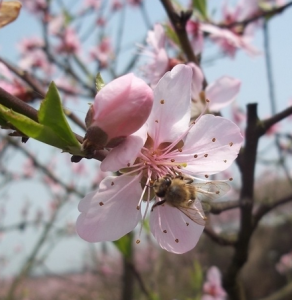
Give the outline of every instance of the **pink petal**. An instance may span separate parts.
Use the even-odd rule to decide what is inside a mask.
[[[116,171],[122,168],[128,167],[132,165],[136,159],[139,153],[147,138],[147,126],[143,125],[140,129],[131,135],[127,137],[125,141],[111,150],[111,151],[105,158],[101,163],[100,168],[103,171]]]
[[[199,94],[202,90],[204,77],[202,70],[196,65],[194,63],[190,63],[187,65],[191,66],[193,72],[192,87],[191,85],[192,92],[191,90],[192,99],[199,100]]]
[[[141,211],[136,209],[142,190],[140,183],[141,176],[109,176],[102,181],[98,191],[91,192],[84,198],[81,201],[78,208],[81,213],[77,219],[76,230],[79,236],[83,239],[89,242],[112,241],[118,239],[135,228],[137,224],[141,219]]]
[[[194,222],[179,210],[176,208],[165,204],[155,207],[154,209],[150,214],[150,228],[152,233],[161,247],[167,251],[179,254],[185,253],[195,247],[203,231],[204,227]]]
[[[212,111],[217,111],[233,102],[239,92],[241,84],[241,81],[232,77],[224,76],[218,79],[214,82],[209,85],[206,89],[206,98],[210,101],[209,105],[209,109]]]
[[[176,162],[188,163],[185,169],[194,174],[212,174],[220,172],[228,168],[236,158],[240,149],[243,139],[239,127],[232,122],[224,118],[208,114],[202,116],[197,122],[188,134],[182,151],[176,158]]]
[[[164,75],[158,83],[154,90],[154,101],[152,111],[147,121],[148,127],[148,132],[154,141],[154,149],[160,144],[164,142],[172,142],[187,129],[190,118],[191,83],[192,77],[192,69],[188,66],[179,64],[175,66],[172,70]]]

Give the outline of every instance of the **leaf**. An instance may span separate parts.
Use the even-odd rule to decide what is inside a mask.
[[[0,28],[5,26],[12,22],[18,17],[22,4],[18,1],[10,1],[8,2],[4,2],[0,3]]]
[[[180,43],[176,33],[171,26],[167,24],[167,25],[164,26],[166,36],[171,40],[178,46],[180,47]]]
[[[60,97],[57,88],[53,81],[50,85],[47,93],[44,100],[42,102],[38,114],[39,123],[49,128],[59,136],[67,143],[66,148],[71,147],[76,147],[80,148],[80,144],[74,135],[68,123],[63,110]]]
[[[97,92],[99,92],[105,85],[105,84],[102,78],[100,73],[99,72],[96,76],[95,83]]]
[[[192,0],[193,8],[194,9],[199,12],[199,13],[203,19],[204,20],[208,20],[207,7],[207,5],[206,0]]]
[[[122,254],[125,258],[130,258],[132,254],[132,248],[133,234],[131,233],[129,233],[127,234],[118,240],[113,242],[114,244]]]
[[[4,119],[11,124],[20,131],[26,135],[30,137],[45,143],[56,147],[62,149],[67,149],[67,143],[56,134],[52,129],[48,127],[38,123],[27,117],[21,114],[15,112],[10,109],[0,105],[0,117]]]

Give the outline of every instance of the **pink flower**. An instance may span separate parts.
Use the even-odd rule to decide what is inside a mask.
[[[192,46],[194,50],[195,55],[197,55],[201,53],[203,49],[203,44],[204,40],[202,31],[200,29],[200,23],[196,21],[190,20],[189,20],[187,24],[186,29],[190,36],[191,36],[191,40]]]
[[[60,35],[60,42],[59,46],[56,47],[56,51],[59,53],[72,54],[76,54],[80,51],[81,47],[80,42],[75,30],[73,28],[69,27],[67,27]]]
[[[120,10],[123,6],[122,2],[119,0],[112,0],[111,7],[112,11],[116,11]]]
[[[153,95],[152,91],[146,83],[131,73],[118,78],[114,80],[101,89],[97,94],[94,102],[86,118],[87,128],[87,140],[91,140],[91,142],[100,141],[99,147],[103,148],[105,146],[110,147],[114,147],[128,136],[138,130],[146,121],[150,113],[153,102]]]
[[[154,195],[152,182],[167,175],[183,174],[194,175],[204,175],[213,174],[224,170],[229,167],[238,154],[242,141],[242,137],[236,125],[225,118],[208,115],[201,116],[196,122],[189,125],[190,115],[192,69],[185,65],[177,65],[171,71],[166,73],[154,89],[154,101],[152,110],[146,124],[136,132],[128,137],[119,145],[111,150],[101,164],[101,171],[116,171],[121,170],[122,176],[108,176],[100,183],[99,190],[89,193],[79,204],[80,215],[77,221],[76,229],[80,237],[90,242],[109,241],[116,240],[135,228],[138,223],[142,219],[141,206],[143,199],[146,203],[146,209],[145,216],[151,200],[154,198],[156,203],[162,199]],[[200,202],[196,200],[191,207],[192,218],[198,217],[198,223],[194,222],[180,210],[167,204],[163,205],[157,205],[150,215],[150,229],[160,246],[168,251],[175,253],[183,253],[192,249],[196,244],[204,228],[204,220],[198,212],[202,210]]]
[[[227,296],[227,295],[224,289],[222,288],[221,283],[221,275],[219,270],[215,265],[208,270],[207,275],[207,281],[204,283],[203,290],[205,294],[203,295],[202,300],[225,300]]]
[[[41,69],[44,73],[48,74],[47,75],[52,73],[54,68],[53,67],[48,60],[46,55],[43,50],[38,49],[27,53],[26,55],[22,57],[19,63],[19,66],[23,69],[27,71],[31,71],[31,69],[36,68]]]
[[[193,72],[192,93],[193,104],[192,111],[192,115],[199,115],[203,109],[204,103],[202,100],[208,99],[210,102],[208,108],[211,111],[218,111],[220,110],[234,101],[239,92],[241,84],[240,80],[227,76],[223,76],[218,79],[214,82],[208,85],[205,90],[204,93],[202,92],[204,76],[200,68],[192,63],[188,63],[192,68]]]
[[[42,38],[36,36],[34,37],[26,38],[22,40],[18,43],[18,48],[22,55],[24,55],[28,52],[32,51],[36,49],[40,49],[40,48],[44,47],[44,42]]]
[[[99,45],[98,45],[94,48],[91,49],[89,54],[90,56],[90,60],[96,60],[99,62],[100,66],[100,68],[107,68],[109,62],[112,57],[113,59],[113,50],[112,48],[110,39],[108,37],[104,37],[101,41]]]
[[[142,54],[150,58],[151,62],[147,62],[147,64],[141,68],[145,74],[145,77],[149,80],[150,84],[154,87],[165,73],[168,71],[169,65],[169,59],[165,47],[165,40],[166,38],[164,30],[161,24],[156,24],[153,31],[148,31],[147,39],[147,43],[151,49],[143,49]]]
[[[209,24],[201,24],[201,30],[207,33],[209,33],[210,39],[220,46],[221,49],[227,54],[232,57],[234,57],[237,50],[240,49],[244,50],[248,55],[253,56],[260,54],[260,51],[255,48],[255,47],[251,45],[251,41],[253,36],[253,30],[251,26],[248,26],[243,33],[238,34],[228,29],[223,29],[213,25]]]
[[[286,254],[281,256],[280,261],[276,264],[276,268],[279,273],[283,275],[287,273],[292,271],[292,252]]]
[[[41,14],[46,10],[47,6],[47,1],[45,0],[37,0],[31,1],[33,0],[22,0],[22,2],[25,8],[31,12],[31,13],[36,14]]]

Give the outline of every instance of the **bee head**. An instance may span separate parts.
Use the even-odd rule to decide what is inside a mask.
[[[157,196],[160,197],[164,197],[166,193],[167,189],[168,189],[172,182],[171,178],[167,176],[161,178],[157,180],[156,180],[153,186],[154,191]]]

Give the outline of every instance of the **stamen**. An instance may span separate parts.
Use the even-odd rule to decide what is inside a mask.
[[[139,244],[140,242],[140,240],[138,238],[136,241],[136,244]]]
[[[175,242],[178,243],[179,241],[179,239],[175,239]]]
[[[215,142],[216,140],[216,138],[214,138],[213,137],[212,142]]]

